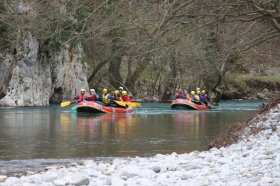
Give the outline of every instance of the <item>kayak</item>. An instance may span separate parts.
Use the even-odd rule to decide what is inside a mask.
[[[115,103],[121,106],[126,106],[137,107],[141,107],[141,103],[137,102],[130,102],[118,101],[114,101]]]
[[[108,106],[103,105],[100,103],[95,102],[91,101],[82,101],[84,102],[79,102],[77,106],[77,112],[97,113],[131,113],[133,112],[133,108],[131,107],[124,108]]]
[[[176,109],[193,110],[204,110],[208,109],[208,106],[204,104],[196,104],[186,99],[175,99],[177,100],[173,100],[171,106],[172,109]]]

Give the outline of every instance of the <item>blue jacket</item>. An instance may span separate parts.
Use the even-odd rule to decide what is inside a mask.
[[[200,100],[202,103],[205,103],[206,101],[203,94],[199,94]]]

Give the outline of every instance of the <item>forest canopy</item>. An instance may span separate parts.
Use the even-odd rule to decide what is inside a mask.
[[[159,0],[142,1],[132,0],[62,0],[44,1],[40,0],[20,1],[9,1],[1,0],[0,5],[0,50],[9,50],[16,53],[15,48],[21,37],[30,32],[40,43],[40,52],[47,55],[58,50],[65,45],[71,47],[79,43],[84,47],[85,61],[89,64],[88,81],[92,87],[109,86],[113,88],[124,85],[132,94],[157,95],[162,100],[168,100],[176,88],[181,87],[193,88],[197,86],[204,87],[211,91],[219,93],[219,89],[223,84],[227,84],[227,73],[242,73],[248,71],[248,61],[253,61],[255,56],[252,52],[265,52],[269,49],[276,48],[280,45],[275,41],[279,39],[280,29],[279,0]]]

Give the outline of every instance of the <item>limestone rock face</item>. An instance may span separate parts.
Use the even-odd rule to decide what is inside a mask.
[[[12,61],[15,60],[11,73],[5,75],[5,80],[11,74],[11,77],[4,93],[5,96],[0,99],[0,106],[47,106],[50,101],[59,101],[63,99],[70,99],[76,94],[81,87],[88,89],[88,85],[86,76],[87,72],[87,67],[86,63],[82,63],[83,56],[82,52],[83,52],[82,48],[79,44],[71,49],[69,47],[65,47],[56,53],[52,54],[48,58],[39,53],[39,43],[30,33],[24,40],[18,48],[17,47],[18,54],[11,59],[6,58],[6,59],[0,62],[1,68],[0,70],[3,75],[12,64]]]
[[[11,77],[11,72],[13,68],[13,56],[6,53],[4,54],[0,53],[0,99],[4,97],[6,94],[8,86],[8,82],[10,81]]]
[[[38,41],[29,34],[29,35],[17,49],[19,54],[18,59],[14,59],[16,61],[12,71],[12,76],[9,83],[7,92],[5,97],[0,100],[0,104],[6,106],[23,106],[48,105],[48,99],[50,96],[51,91],[46,91],[46,88],[51,86],[50,68],[48,68],[49,64],[44,63],[40,63],[38,59],[38,53],[39,45]]]
[[[73,99],[74,95],[79,92],[80,88],[88,89],[87,76],[88,65],[83,60],[84,56],[82,47],[79,43],[72,46],[66,45],[66,44],[55,51],[42,52],[42,44],[32,35],[32,31],[26,32],[19,30],[14,34],[17,35],[16,43],[13,49],[15,51],[0,51],[0,106],[47,106],[51,102],[58,102],[64,99]],[[31,16],[36,16],[37,14],[34,2],[20,0],[18,1],[9,1],[9,6],[12,6],[17,12]],[[66,11],[65,4],[65,0],[54,0],[51,4],[54,8],[59,7],[62,14]]]
[[[74,49],[70,49],[66,47],[60,52],[54,55],[51,60],[52,88],[52,93],[50,101],[56,102],[65,99],[69,99],[73,98],[75,94],[77,94],[80,90],[82,88],[88,89],[87,74],[88,65],[83,61],[83,51],[81,45],[77,45]]]

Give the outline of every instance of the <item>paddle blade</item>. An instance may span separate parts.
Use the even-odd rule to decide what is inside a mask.
[[[75,111],[77,109],[78,105],[74,105],[71,109],[73,111]]]
[[[135,107],[141,107],[141,103],[137,102],[127,102],[119,101],[115,101],[115,103],[117,103],[119,105],[124,107],[128,106]]]
[[[137,102],[127,102],[128,106],[135,107],[141,107],[141,103]]]
[[[126,102],[120,101],[114,101],[115,103],[121,106],[126,107],[127,106]]]
[[[63,102],[59,105],[61,105],[61,107],[65,107],[71,104],[71,101],[67,101]]]

